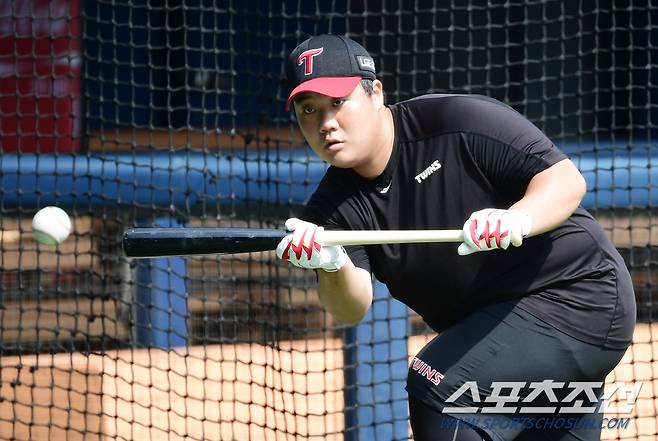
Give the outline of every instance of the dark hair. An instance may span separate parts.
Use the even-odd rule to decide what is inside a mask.
[[[368,95],[372,95],[374,91],[373,80],[365,78],[361,78],[361,85],[366,93]]]

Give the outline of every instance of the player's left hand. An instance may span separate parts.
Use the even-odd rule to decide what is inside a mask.
[[[464,242],[458,248],[458,255],[466,255],[481,251],[486,251],[494,249],[507,249],[511,243],[515,248],[521,245],[524,237],[530,233],[531,227],[531,220],[529,215],[521,210],[484,209],[473,213],[465,223],[463,227]]]

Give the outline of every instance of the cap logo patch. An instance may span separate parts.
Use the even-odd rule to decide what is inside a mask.
[[[304,75],[311,75],[313,72],[313,58],[323,52],[323,48],[322,48],[310,49],[305,51],[300,54],[297,59],[297,64],[300,66],[304,65]]]
[[[357,61],[359,65],[360,69],[375,72],[375,66],[374,61],[372,58],[365,56],[357,56]]]

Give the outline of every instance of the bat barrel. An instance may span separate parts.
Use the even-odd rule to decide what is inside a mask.
[[[285,231],[274,229],[220,228],[134,228],[125,231],[123,238],[123,248],[127,257],[153,257],[187,255],[200,255],[253,252],[273,250],[286,234]]]

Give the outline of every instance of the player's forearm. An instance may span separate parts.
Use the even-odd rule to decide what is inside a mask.
[[[367,271],[357,267],[350,260],[343,268],[335,272],[318,271],[318,286],[320,302],[326,310],[338,321],[348,324],[356,324],[361,320],[368,310],[372,302],[372,283],[370,275]]]
[[[586,186],[584,178],[572,162],[567,159],[557,163],[533,177],[523,198],[509,208],[522,210],[530,216],[532,223],[532,228],[529,236],[537,235],[555,228],[562,224],[577,208],[586,192]]]

